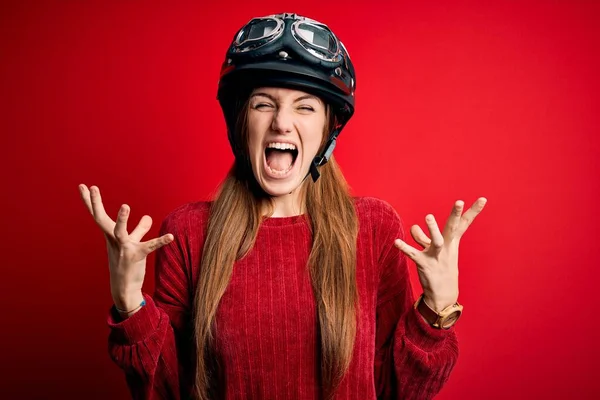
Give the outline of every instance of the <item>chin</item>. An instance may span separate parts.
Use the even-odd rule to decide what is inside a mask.
[[[274,197],[280,197],[288,195],[298,188],[296,183],[292,184],[266,184],[262,183],[261,187],[269,196]]]
[[[259,171],[254,171],[255,178],[264,192],[270,196],[275,197],[286,196],[293,192],[298,190],[304,181],[304,177],[308,174],[308,170],[305,171],[305,168],[301,168],[302,164],[307,165],[300,160],[295,160],[294,164],[290,167],[289,171],[282,173],[275,173],[269,169],[266,163],[263,164]]]
[[[290,174],[285,178],[274,178],[263,173],[258,177],[257,181],[264,192],[273,197],[278,197],[288,195],[294,191],[298,190],[302,183],[304,175],[301,174],[301,171],[298,171],[294,174]]]

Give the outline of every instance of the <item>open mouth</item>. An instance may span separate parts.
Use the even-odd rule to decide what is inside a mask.
[[[295,145],[290,143],[285,143],[273,142],[266,145],[265,153],[266,165],[270,173],[271,173],[275,176],[283,176],[290,172],[293,167],[298,156],[298,151]]]

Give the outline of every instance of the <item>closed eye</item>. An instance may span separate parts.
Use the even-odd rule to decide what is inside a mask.
[[[270,104],[266,103],[259,103],[254,106],[255,109],[268,108],[272,108],[274,107]]]

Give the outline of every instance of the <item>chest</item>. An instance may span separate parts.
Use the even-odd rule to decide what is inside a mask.
[[[216,319],[218,335],[225,348],[234,343],[245,343],[247,353],[260,352],[264,349],[257,348],[262,344],[276,350],[294,343],[299,346],[314,343],[318,335],[318,316],[309,269],[307,265],[312,245],[312,238],[308,232],[296,229],[261,229],[251,253],[235,264],[230,282],[220,304]],[[357,246],[356,276],[360,302],[358,334],[370,336],[374,330],[376,290],[378,278],[376,264],[377,257],[371,250],[371,246],[359,238]]]

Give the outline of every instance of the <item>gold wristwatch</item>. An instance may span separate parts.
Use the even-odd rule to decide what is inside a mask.
[[[448,329],[453,326],[460,317],[464,307],[458,303],[458,302],[445,308],[439,312],[435,311],[428,306],[424,300],[424,294],[422,294],[415,303],[414,306],[429,324],[433,327],[439,329]]]

